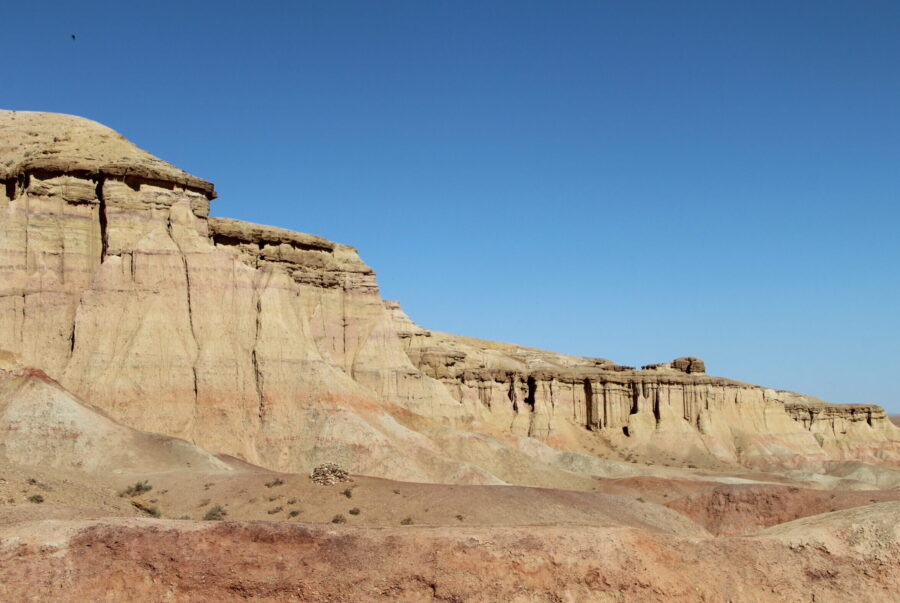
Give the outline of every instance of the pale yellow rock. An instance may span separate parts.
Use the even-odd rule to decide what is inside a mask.
[[[701,360],[689,356],[638,370],[598,358],[584,358],[430,331],[411,322],[396,302],[382,301],[374,273],[352,247],[282,229],[207,216],[213,186],[149,155],[104,126],[73,116],[0,111],[0,345],[130,427],[168,434],[275,469],[305,471],[322,462],[337,462],[354,472],[410,480],[479,483],[510,482],[565,486],[615,469],[597,457],[655,462],[818,468],[836,458],[898,463],[900,435],[876,406],[835,407],[802,396],[709,376]]]

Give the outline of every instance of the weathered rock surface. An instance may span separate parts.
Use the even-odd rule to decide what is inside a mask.
[[[819,467],[834,458],[895,463],[900,455],[900,432],[877,405],[838,407],[799,395],[708,376],[703,361],[689,356],[638,370],[601,359],[582,358],[429,331],[413,324],[396,303],[381,300],[374,273],[351,247],[292,231],[208,216],[213,186],[147,154],[108,128],[73,116],[0,111],[0,347],[13,351],[71,391],[132,428],[168,434],[275,469],[305,471],[332,460],[358,473],[414,480],[477,483],[511,482],[559,485],[579,474],[600,474],[608,469],[597,456],[657,462]]]
[[[832,405],[815,398],[706,375],[703,360],[686,356],[667,363],[647,365],[638,370],[603,359],[574,357],[513,345],[430,331],[416,326],[394,302],[386,302],[410,358],[424,373],[442,382],[457,399],[484,424],[536,439],[561,449],[589,451],[600,442],[655,462],[664,460],[695,464],[736,463],[763,468],[799,466],[824,468],[826,462],[837,459],[858,459],[879,463],[900,461],[898,433],[882,408],[875,405]]]
[[[99,409],[77,399],[38,369],[23,368],[10,354],[0,352],[0,456],[5,462],[24,467],[29,466],[71,471],[75,470],[100,473],[119,473],[181,470],[188,469],[199,471],[232,471],[232,465],[183,440],[157,434],[137,431],[114,421]]]

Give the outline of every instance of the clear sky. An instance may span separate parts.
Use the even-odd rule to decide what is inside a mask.
[[[900,413],[900,5],[897,1],[607,2],[596,1],[218,2],[84,2],[21,2],[5,13],[0,41],[0,107],[80,114],[114,127],[140,146],[217,185],[213,214],[286,227],[353,244],[377,271],[385,298],[398,298],[414,320],[430,328],[641,365],[690,354],[705,358],[710,373],[811,394],[836,402],[876,402]]]

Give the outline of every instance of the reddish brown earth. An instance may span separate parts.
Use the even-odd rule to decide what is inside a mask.
[[[684,514],[716,535],[736,536],[754,534],[765,528],[805,517],[888,501],[900,501],[900,489],[855,491],[841,490],[815,490],[783,486],[737,485],[717,485],[709,490],[686,496],[667,503],[666,506]]]
[[[731,601],[890,601],[900,589],[900,549],[881,524],[854,547],[836,547],[815,539],[859,523],[862,516],[841,516],[842,511],[802,529],[811,536],[799,537],[790,526],[780,533],[748,538],[704,538],[677,536],[623,527],[555,526],[470,528],[418,527],[371,528],[273,522],[184,522],[125,519],[99,521],[39,522],[18,528],[14,537],[0,530],[0,594],[6,600],[127,600],[230,601],[251,599],[277,601]],[[884,512],[895,522],[900,504],[890,502]],[[867,507],[869,515],[878,514],[878,507]]]

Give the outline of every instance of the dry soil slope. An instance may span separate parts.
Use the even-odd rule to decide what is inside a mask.
[[[12,355],[0,352],[0,455],[3,461],[12,465],[39,467],[43,469],[74,470],[104,474],[133,474],[180,469],[215,472],[235,470],[229,463],[183,440],[157,434],[137,431],[114,421],[101,410],[80,400],[37,369],[23,368]]]
[[[420,527],[369,528],[268,522],[182,522],[126,519],[30,522],[0,527],[0,595],[7,599],[154,599],[166,597],[182,600],[361,601],[565,601],[586,600],[609,601],[782,601],[786,600],[847,601],[893,601],[900,586],[900,503],[884,503],[785,524],[756,537],[689,538],[634,529],[585,526],[537,526],[529,529]]]

